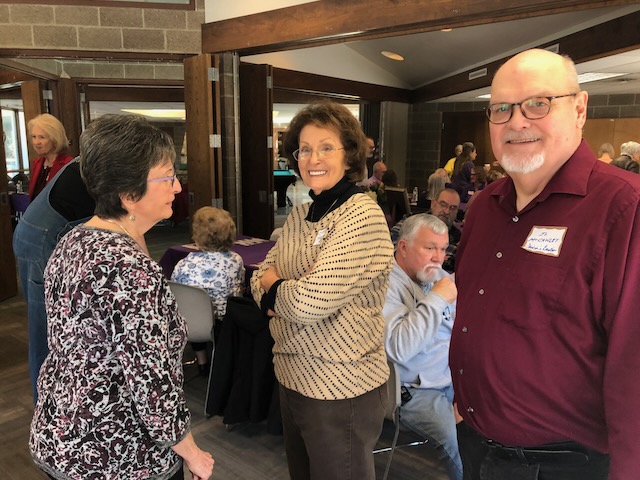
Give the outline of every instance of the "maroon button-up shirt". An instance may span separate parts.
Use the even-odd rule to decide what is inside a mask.
[[[564,164],[537,198],[517,213],[515,187],[509,178],[491,184],[476,198],[467,218],[457,256],[458,309],[450,346],[450,363],[458,409],[468,424],[486,437],[508,445],[533,446],[570,439],[611,455],[610,479],[630,479],[640,475],[640,255],[640,176],[597,161],[584,140],[570,159]]]

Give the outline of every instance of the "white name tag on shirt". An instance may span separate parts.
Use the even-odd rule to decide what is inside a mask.
[[[522,247],[524,249],[530,252],[545,255],[558,257],[560,252],[567,229],[567,227],[533,226]]]
[[[323,240],[327,233],[327,229],[323,229],[319,230],[313,244],[315,246],[321,245]]]

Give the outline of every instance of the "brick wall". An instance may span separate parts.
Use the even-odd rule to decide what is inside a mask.
[[[204,0],[196,0],[196,10],[140,8],[77,6],[33,5],[14,3],[0,5],[0,48],[23,49],[64,50],[176,54],[201,54],[201,25],[205,21]],[[72,77],[159,79],[183,79],[182,63],[113,62],[109,61],[68,61],[37,59],[19,59],[23,63],[59,75],[64,71]]]

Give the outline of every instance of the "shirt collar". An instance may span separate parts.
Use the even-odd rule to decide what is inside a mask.
[[[583,139],[577,149],[567,161],[561,167],[551,179],[540,194],[535,198],[525,210],[527,210],[537,203],[544,202],[551,194],[558,193],[563,193],[574,195],[585,196],[587,192],[587,186],[592,171],[597,161],[597,159],[584,139]],[[499,181],[497,186],[491,191],[491,195],[498,197],[500,203],[504,206],[509,205],[515,209],[515,188],[512,179],[507,177],[504,181]]]

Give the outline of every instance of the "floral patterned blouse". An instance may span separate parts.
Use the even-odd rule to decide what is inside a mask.
[[[222,317],[226,312],[227,297],[232,296],[241,296],[244,290],[245,270],[241,256],[234,251],[220,252],[210,252],[201,251],[191,253],[177,263],[170,279],[180,283],[202,287],[208,292],[213,302],[217,316]]]
[[[189,432],[190,418],[183,390],[182,352],[186,344],[186,326],[159,265],[145,254],[129,236],[108,230],[78,226],[61,239],[52,255],[45,271],[45,301],[48,319],[49,352],[41,369],[37,385],[39,395],[31,426],[30,450],[37,465],[57,479],[168,479],[183,465],[181,459],[170,447],[180,441]]]

